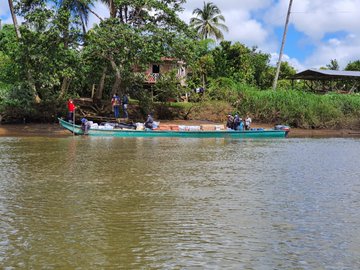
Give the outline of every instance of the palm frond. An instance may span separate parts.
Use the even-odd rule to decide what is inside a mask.
[[[196,30],[198,34],[201,38],[206,39],[211,36],[215,37],[218,40],[222,40],[224,37],[222,31],[228,32],[227,26],[220,22],[225,22],[225,19],[221,12],[219,8],[211,2],[204,2],[203,9],[198,8],[194,9],[193,14],[197,16],[190,19],[190,25]]]

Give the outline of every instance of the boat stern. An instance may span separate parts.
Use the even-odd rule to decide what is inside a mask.
[[[274,130],[280,130],[285,131],[285,137],[288,137],[288,135],[290,131],[290,127],[285,125],[276,125],[274,128]]]

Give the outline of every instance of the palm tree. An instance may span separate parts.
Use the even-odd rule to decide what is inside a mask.
[[[219,8],[211,2],[204,3],[203,9],[197,8],[193,11],[193,15],[197,16],[190,19],[190,25],[197,31],[199,35],[202,39],[206,39],[212,36],[216,38],[216,40],[223,40],[224,38],[223,34],[221,30],[228,32],[228,28],[225,24],[221,23],[221,21],[225,22],[225,19],[221,12]]]
[[[84,36],[86,32],[86,27],[87,25],[90,6],[93,6],[93,1],[75,0],[59,0],[58,5],[59,9],[58,10],[59,18],[61,18],[61,23],[63,28],[62,31],[62,41],[64,45],[64,49],[68,51],[71,37],[70,36],[71,18],[81,21],[82,31]],[[67,76],[63,76],[60,92],[58,98],[62,98],[65,94],[70,86],[71,79]],[[63,12],[68,10],[71,13]]]

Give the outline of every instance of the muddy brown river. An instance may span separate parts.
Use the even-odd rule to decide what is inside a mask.
[[[355,138],[248,140],[153,138],[35,137],[0,137],[0,269],[360,269],[360,139]]]

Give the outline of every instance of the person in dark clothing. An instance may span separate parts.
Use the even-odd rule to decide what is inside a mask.
[[[234,118],[233,125],[233,129],[236,130],[240,130],[240,124],[241,120],[237,114],[236,114]]]
[[[153,129],[153,123],[154,121],[151,113],[149,114],[148,115],[146,122],[144,124],[145,127],[151,129]]]
[[[127,94],[124,94],[122,100],[122,107],[124,115],[124,118],[128,118],[128,114],[127,109],[129,101]]]
[[[228,114],[227,118],[228,118],[227,120],[226,127],[230,129],[233,129],[234,119],[234,117],[230,114]]]

